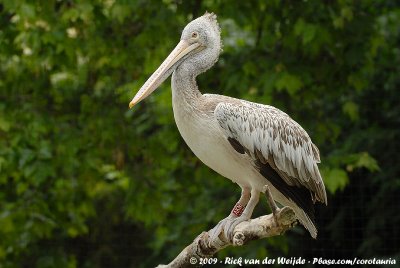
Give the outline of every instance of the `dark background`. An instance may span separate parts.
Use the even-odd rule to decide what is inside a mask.
[[[201,91],[222,94],[276,106],[289,114],[305,128],[320,149],[322,162],[320,168],[327,188],[329,206],[317,206],[318,239],[314,241],[302,227],[297,227],[282,236],[253,242],[244,247],[224,249],[217,258],[231,257],[256,258],[287,256],[338,258],[399,258],[400,233],[400,172],[399,168],[400,108],[399,102],[400,70],[400,7],[397,1],[146,1],[23,1],[4,0],[0,4],[0,267],[149,267],[168,262],[198,235],[226,216],[240,195],[240,187],[216,174],[198,160],[184,143],[174,123],[171,104],[170,82],[165,82],[158,91],[131,111],[127,104],[147,78],[158,66],[179,40],[181,31],[188,22],[208,11],[217,13],[222,32],[224,50],[217,65],[198,79]],[[270,213],[263,197],[254,216]]]

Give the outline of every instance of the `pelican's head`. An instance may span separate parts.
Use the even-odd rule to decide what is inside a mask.
[[[216,19],[216,15],[212,13],[206,13],[206,14],[190,22],[184,29],[182,33],[180,42],[178,44],[164,61],[145,83],[137,93],[128,106],[131,108],[142,100],[148,96],[164,82],[177,68],[181,68],[195,76],[207,70],[217,61],[221,48],[220,28]]]

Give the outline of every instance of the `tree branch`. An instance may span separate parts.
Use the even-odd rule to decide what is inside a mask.
[[[176,257],[172,262],[167,265],[160,265],[156,268],[171,268],[192,267],[195,263],[199,264],[199,258],[207,258],[212,256],[219,251],[228,246],[242,246],[253,240],[280,235],[294,226],[297,222],[294,211],[289,207],[284,207],[280,209],[276,205],[267,185],[264,190],[273,213],[243,222],[239,224],[235,227],[232,241],[226,238],[223,232],[220,233],[218,237],[211,241],[208,231],[202,233]]]

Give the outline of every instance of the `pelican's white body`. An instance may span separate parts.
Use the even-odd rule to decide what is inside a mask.
[[[243,178],[249,175],[243,170],[243,166],[238,159],[241,156],[236,156],[230,153],[231,147],[222,134],[216,119],[207,116],[192,112],[186,108],[192,108],[190,107],[184,107],[184,103],[177,101],[175,97],[173,103],[175,121],[182,136],[186,143],[197,157],[205,164],[223,176],[243,186],[250,186],[248,181]]]
[[[227,138],[215,116],[214,111],[216,105],[223,102],[230,101],[247,105],[240,100],[220,95],[206,94],[202,95],[198,90],[195,80],[187,80],[184,74],[180,75],[179,68],[172,74],[172,100],[174,116],[179,132],[193,153],[206,165],[221,175],[238,184],[241,188],[245,188],[262,192],[265,185],[268,185],[275,200],[282,205],[293,208],[300,222],[307,227],[313,237],[317,235],[317,230],[303,210],[298,205],[287,198],[268,181],[254,166],[254,160],[247,154],[241,154],[236,151],[228,141]]]
[[[181,135],[194,154],[205,164],[221,175],[229,179],[243,187],[250,188],[256,188],[262,192],[262,187],[269,182],[255,170],[248,158],[247,154],[238,154],[231,146],[222,132],[221,128],[213,114],[207,114],[197,110],[195,105],[189,104],[186,99],[175,90],[173,90],[173,108],[176,124]],[[202,96],[199,98],[206,98]]]
[[[179,88],[176,82],[176,72],[172,77],[172,100],[174,116],[176,124],[181,135],[186,143],[195,155],[205,164],[219,174],[229,179],[243,188],[256,189],[261,193],[265,185],[269,186],[274,197],[281,204],[293,207],[297,207],[296,203],[291,202],[286,198],[265,178],[254,168],[251,158],[246,154],[240,154],[236,152],[228,141],[214,115],[213,111],[205,111],[198,106],[212,98],[225,97],[216,95],[201,95],[196,98],[193,96],[189,96],[191,88],[187,89]]]

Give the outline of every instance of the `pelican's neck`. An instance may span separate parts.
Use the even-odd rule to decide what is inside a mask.
[[[194,106],[197,99],[199,99],[202,95],[198,88],[196,81],[196,75],[191,68],[187,68],[182,64],[173,72],[172,77],[172,89],[173,105],[176,106],[177,104],[184,105]]]

